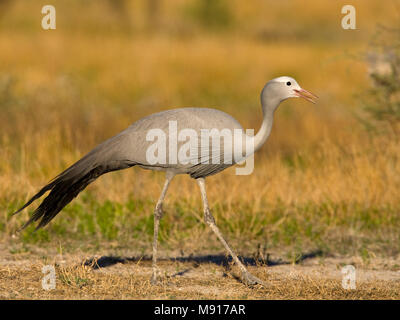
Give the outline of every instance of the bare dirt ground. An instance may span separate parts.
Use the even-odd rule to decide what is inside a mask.
[[[250,271],[267,283],[267,287],[257,286],[250,288],[242,284],[238,278],[239,272],[224,255],[174,255],[169,252],[164,256],[173,257],[160,259],[159,267],[163,274],[159,285],[154,286],[150,284],[151,268],[151,257],[136,255],[129,255],[116,257],[104,255],[93,257],[81,252],[70,255],[57,254],[53,260],[41,257],[39,253],[14,255],[1,250],[0,271],[0,299],[7,299],[400,299],[400,259],[396,258],[385,259],[375,258],[366,262],[359,258],[347,258],[327,257],[307,258],[297,264],[290,264],[282,260],[270,258],[267,264],[258,263],[249,258],[244,258]],[[348,291],[342,287],[342,266],[352,264],[356,269],[356,288]],[[43,273],[42,268],[46,264],[55,265],[56,285],[54,290],[47,291],[42,288]]]

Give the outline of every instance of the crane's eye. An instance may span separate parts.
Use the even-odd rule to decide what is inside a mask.
[[[291,84],[291,82],[289,81],[285,84],[288,86],[292,85]]]

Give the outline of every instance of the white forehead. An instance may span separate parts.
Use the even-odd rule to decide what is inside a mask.
[[[280,76],[282,77],[278,77],[271,80],[271,82],[284,82],[282,83],[291,82],[292,84],[296,83],[297,84],[296,80],[291,77],[285,76]]]

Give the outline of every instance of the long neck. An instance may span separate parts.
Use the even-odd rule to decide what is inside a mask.
[[[263,115],[263,121],[260,129],[257,133],[254,138],[254,150],[256,151],[261,148],[261,146],[265,143],[269,136],[271,132],[273,123],[273,119],[274,113],[276,109],[280,102],[281,101],[275,100],[271,100],[266,97],[262,96],[261,100]]]

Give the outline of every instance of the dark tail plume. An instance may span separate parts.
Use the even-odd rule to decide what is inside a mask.
[[[103,143],[77,162],[56,177],[45,186],[17,211],[13,215],[20,212],[42,196],[48,191],[51,191],[34,212],[28,221],[24,224],[20,230],[22,230],[32,223],[40,220],[35,230],[45,226],[69,203],[92,182],[105,173],[130,167],[136,164],[128,160],[118,160],[118,154],[114,154],[107,143]]]

